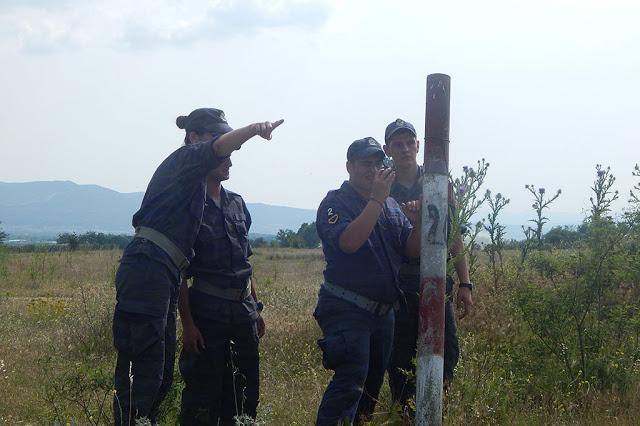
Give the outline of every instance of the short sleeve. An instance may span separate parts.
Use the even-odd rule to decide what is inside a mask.
[[[353,219],[343,202],[336,197],[331,196],[327,196],[321,203],[318,209],[316,221],[317,232],[324,246],[329,246],[339,251],[338,238]]]

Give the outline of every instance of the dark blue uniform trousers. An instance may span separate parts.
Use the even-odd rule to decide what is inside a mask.
[[[317,416],[317,426],[340,424],[343,419],[349,419],[357,423],[361,416],[367,417],[372,415],[390,356],[393,337],[394,311],[378,316],[351,303],[329,295],[321,295],[314,315],[325,337],[317,342],[323,352],[323,367],[334,370],[334,375],[325,392]]]
[[[419,312],[419,276],[400,274],[400,286],[404,293],[407,303],[407,310],[397,311],[395,315],[395,327],[393,349],[388,368],[392,402],[400,402],[401,406],[406,406],[408,400],[415,398],[415,375],[416,367],[413,360],[416,356],[417,347]],[[459,359],[459,347],[454,307],[450,299],[454,282],[451,278],[447,276],[447,299],[445,306],[444,355],[444,382],[452,382],[454,369]],[[408,378],[406,374],[401,372],[400,370],[410,371],[414,373],[414,377]]]
[[[257,408],[259,401],[259,345],[255,321],[237,324],[224,323],[193,314],[194,322],[201,333],[205,342],[205,349],[200,349],[200,356],[185,350],[181,352],[179,363],[180,371],[186,386],[182,392],[181,425],[236,425],[234,417],[245,414],[255,419],[257,415]]]
[[[158,312],[154,315],[123,310],[116,306],[113,319],[114,345],[118,352],[114,380],[114,388],[115,392],[113,405],[115,425],[134,425],[136,418],[147,417],[153,422],[157,421],[160,405],[170,390],[173,380],[176,344],[176,312],[179,286],[175,279],[165,267],[155,262],[145,263],[122,263],[118,269],[116,276],[116,287],[121,300],[126,300],[127,308],[135,307],[138,301],[142,311],[149,305],[154,306]]]

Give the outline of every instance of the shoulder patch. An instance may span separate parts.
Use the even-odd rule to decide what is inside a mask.
[[[335,224],[337,222],[338,218],[338,214],[335,214],[329,218],[328,221],[329,224]]]

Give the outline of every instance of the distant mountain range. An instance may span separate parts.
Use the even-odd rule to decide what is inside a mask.
[[[41,238],[56,238],[60,233],[73,232],[80,234],[91,231],[115,234],[133,234],[131,220],[134,213],[139,209],[144,193],[122,193],[96,185],[81,185],[68,181],[42,181],[22,183],[0,183],[0,229],[9,234],[9,238],[22,238],[30,240]],[[261,236],[271,240],[280,229],[298,230],[301,224],[315,222],[316,210],[276,206],[259,203],[246,203],[252,216],[251,238],[256,238]],[[534,211],[521,213],[502,212],[498,222],[506,227],[506,238],[520,240],[524,238],[522,226],[534,226],[529,220],[534,217]],[[545,227],[545,232],[556,226],[580,224],[584,215],[550,211],[546,215],[551,220]],[[479,211],[475,220],[487,217],[487,212]]]
[[[115,234],[134,234],[131,222],[133,214],[139,209],[144,193],[122,193],[96,185],[81,185],[68,181],[42,181],[22,183],[0,183],[0,228],[12,238],[36,239],[40,237],[57,237],[60,233],[73,232],[80,234],[91,231]],[[312,210],[268,205],[259,203],[246,203],[252,217],[251,237],[261,236],[268,237],[276,234],[281,229],[290,229],[297,231],[301,224],[315,221],[316,211]]]

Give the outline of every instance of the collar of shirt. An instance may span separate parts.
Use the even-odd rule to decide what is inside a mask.
[[[224,206],[227,206],[229,202],[229,198],[228,193],[225,188],[221,185],[220,198],[220,205],[217,204],[207,193],[205,204],[209,206],[214,206],[220,210],[224,210]]]
[[[346,179],[341,186],[340,190],[341,189],[347,197],[356,199],[361,201],[365,203],[365,204],[369,201],[368,198],[365,198],[352,187]]]

